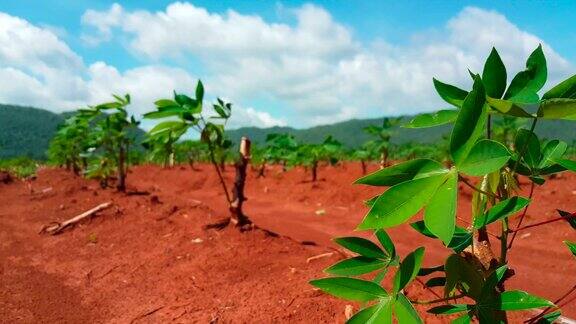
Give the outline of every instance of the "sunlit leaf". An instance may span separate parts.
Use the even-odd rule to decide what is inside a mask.
[[[437,175],[424,178],[415,179],[398,184],[385,191],[374,203],[372,207],[358,228],[362,230],[369,229],[376,229],[393,227],[402,224],[424,207],[436,191],[441,184],[445,182],[445,175]]]
[[[371,174],[365,176],[355,181],[356,184],[362,184],[376,186],[393,186],[400,183],[417,178],[424,177],[435,174],[447,172],[447,169],[440,163],[436,161],[428,159],[414,159],[397,164],[377,171]]]
[[[456,221],[455,222],[456,213],[458,186],[458,174],[455,172],[451,172],[445,182],[440,186],[432,197],[425,210],[424,215],[424,223],[431,233],[438,237],[447,245],[449,244],[452,239],[454,233]]]
[[[491,97],[496,98],[500,98],[503,94],[506,89],[507,77],[506,69],[504,64],[501,59],[496,49],[492,48],[491,52],[486,61],[484,65],[482,76],[483,83],[485,84],[486,90],[486,94]]]
[[[474,228],[477,229],[487,226],[489,224],[510,216],[526,207],[530,203],[530,199],[525,198],[517,196],[504,200],[499,202],[487,211],[485,214],[477,216],[474,220]]]
[[[365,302],[389,296],[388,295],[385,290],[379,285],[370,281],[367,281],[353,278],[341,277],[333,277],[331,278],[324,278],[310,281],[310,284],[318,288],[327,293],[335,296],[341,298],[353,301],[358,301]]]
[[[408,123],[403,127],[410,128],[423,128],[432,127],[454,122],[458,115],[458,110],[440,110],[433,113],[426,113],[420,114],[415,117]]]

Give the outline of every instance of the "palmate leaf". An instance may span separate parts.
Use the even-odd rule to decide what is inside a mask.
[[[355,184],[362,184],[376,186],[393,186],[406,181],[421,177],[425,177],[437,173],[444,173],[448,171],[441,163],[430,159],[414,159],[397,164],[377,171],[371,174],[365,176],[355,181]]]
[[[560,98],[572,98],[572,99],[576,98],[576,75],[575,75],[563,81],[545,93],[542,97],[543,100],[547,99]]]
[[[525,70],[518,73],[511,82],[503,98],[506,99],[510,99],[516,102],[531,103],[539,101],[537,92],[543,87],[547,79],[547,70],[546,61],[541,44],[531,54],[527,60]]]
[[[488,97],[486,98],[488,105],[498,112],[502,114],[515,117],[528,118],[533,118],[536,117],[532,114],[528,113],[522,105],[509,100],[499,99],[495,98]]]
[[[405,257],[400,264],[400,266],[395,275],[394,278],[393,288],[395,293],[399,292],[409,283],[416,277],[421,267],[422,262],[424,253],[424,247],[420,247]]]
[[[388,297],[389,298],[382,298],[378,304],[368,307],[363,309],[357,313],[346,322],[346,324],[392,324],[392,313],[394,302],[393,304],[392,298]]]
[[[546,119],[555,119],[576,120],[576,99],[557,98],[559,99],[547,99],[540,102],[538,111],[536,116]]]
[[[468,92],[456,87],[442,82],[434,78],[433,81],[434,86],[440,97],[450,104],[451,104],[457,107],[461,107],[464,100],[468,94]]]
[[[487,109],[485,91],[480,79],[477,75],[474,82],[473,89],[466,97],[463,103],[451,134],[450,143],[450,151],[452,158],[456,165],[459,165],[468,155],[475,143],[483,133],[488,114]]]
[[[477,216],[474,220],[474,229],[479,229],[499,220],[510,216],[524,208],[530,203],[530,199],[525,198],[516,196],[502,201],[498,203],[488,210],[485,214]]]
[[[474,176],[481,176],[498,170],[506,164],[512,155],[505,146],[498,142],[490,140],[479,140],[472,148],[468,156],[457,165],[459,171],[466,174]]]
[[[572,254],[576,257],[576,243],[575,243],[568,241],[564,241],[564,244],[568,247]]]
[[[385,259],[389,259],[390,255],[386,254],[381,248],[371,241],[363,238],[355,237],[343,237],[334,239],[335,243],[336,243],[353,252],[357,253],[362,256],[370,258]]]
[[[418,324],[423,323],[422,320],[413,306],[405,295],[400,292],[397,296],[396,302],[394,304],[393,310],[398,323],[405,323]]]
[[[387,253],[390,259],[394,259],[396,256],[396,252],[394,244],[389,236],[384,230],[380,229],[375,232],[376,237]]]
[[[320,289],[325,292],[334,296],[348,300],[355,301],[366,302],[377,299],[388,297],[387,292],[379,285],[370,281],[352,278],[342,277],[333,277],[331,278],[324,278],[310,281],[310,284]]]
[[[425,210],[424,215],[424,222],[429,231],[442,240],[445,244],[449,244],[454,234],[456,213],[458,186],[458,174],[455,172],[450,172],[445,182],[440,186],[432,197]]]
[[[515,144],[515,148],[518,155],[522,155],[522,160],[525,161],[528,166],[533,169],[537,168],[542,158],[541,148],[540,147],[540,142],[536,134],[530,130],[524,129],[519,129],[516,135]]]
[[[436,112],[432,113],[426,113],[420,114],[415,117],[408,123],[402,127],[409,128],[422,128],[433,127],[446,124],[451,123],[455,121],[458,115],[458,110],[449,109],[451,110],[440,110]]]
[[[467,296],[468,296],[475,300],[479,299],[481,294],[483,283],[483,277],[468,261],[461,256],[456,254],[452,254],[446,259],[445,266],[446,279],[445,292],[445,296],[447,297],[451,296],[455,288],[460,284]]]
[[[447,305],[442,305],[434,307],[428,310],[429,313],[438,315],[440,314],[444,315],[455,314],[463,312],[467,312],[471,309],[471,305],[461,304],[451,304]]]
[[[552,140],[547,142],[542,150],[542,155],[541,160],[538,166],[540,170],[541,169],[552,165],[555,164],[555,160],[561,159],[567,150],[568,146],[565,142],[558,140]]]
[[[368,273],[384,268],[388,265],[389,261],[385,260],[372,258],[368,258],[363,256],[358,256],[341,261],[325,270],[328,273],[332,275],[343,276],[355,276],[364,274]]]
[[[486,308],[496,310],[510,311],[523,310],[544,307],[550,307],[555,306],[553,303],[545,299],[535,296],[523,291],[517,290],[510,291],[506,291],[496,296],[481,302],[477,304],[479,309]]]
[[[484,84],[486,88],[486,94],[491,97],[495,98],[499,98],[503,95],[506,88],[507,79],[507,75],[505,66],[500,57],[496,49],[492,48],[491,52],[486,61],[483,68],[482,79]]]
[[[454,232],[453,238],[447,246],[449,248],[453,249],[457,253],[461,252],[472,243],[472,234],[466,230],[460,227],[456,226]],[[416,221],[418,222],[411,223],[410,226],[420,233],[426,236],[433,238],[438,238],[428,230],[423,221]]]
[[[576,229],[576,217],[574,213],[571,213],[564,211],[558,209],[557,211],[561,217],[565,219],[570,225],[573,229]]]
[[[439,187],[446,181],[446,174],[437,175],[403,182],[392,187],[383,193],[374,203],[372,207],[362,222],[358,227],[359,230],[387,228],[396,226],[402,224],[424,207]]]

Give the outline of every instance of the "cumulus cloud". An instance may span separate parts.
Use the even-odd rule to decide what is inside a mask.
[[[36,26],[23,19],[0,13],[0,94],[0,102],[34,106],[49,109],[56,112],[60,112],[112,99],[111,94],[132,93],[133,102],[129,110],[136,116],[154,109],[153,103],[156,99],[171,96],[173,90],[186,93],[193,93],[197,79],[181,68],[155,64],[150,64],[122,71],[101,61],[86,65],[81,57],[59,38],[53,28],[48,26]],[[254,125],[276,125],[283,124],[283,120],[277,120],[268,114],[252,109],[237,108],[240,119],[235,116],[233,121],[237,126]],[[112,31],[103,25],[96,29],[108,37]],[[118,6],[112,6],[112,12],[119,16],[123,10]],[[87,16],[86,21],[96,22],[99,17]],[[113,22],[114,19],[104,19],[102,24]]]
[[[548,57],[550,80],[558,80],[571,65],[538,37],[520,29],[500,13],[468,6],[438,29],[423,31],[415,35],[407,45],[394,45],[380,39],[365,45],[355,39],[353,31],[338,22],[323,8],[309,4],[291,10],[295,23],[268,22],[256,15],[244,15],[232,10],[221,13],[215,13],[189,3],[175,2],[162,11],[154,12],[140,10],[126,11],[115,5],[107,11],[88,13],[97,24],[86,23],[104,31],[104,36],[115,28],[129,39],[130,52],[153,61],[191,56],[200,60],[207,68],[207,80],[215,89],[243,102],[256,95],[271,97],[293,109],[298,118],[290,122],[299,126],[331,122],[356,117],[379,116],[389,114],[408,114],[435,109],[443,105],[434,92],[431,80],[433,76],[465,86],[470,83],[467,67],[480,72],[484,60],[492,46],[496,46],[509,68],[509,79],[517,71],[523,69],[523,60],[541,42]],[[114,16],[116,12],[122,12],[123,18],[107,22],[105,17]]]
[[[550,85],[559,80],[573,66],[540,38],[519,28],[498,12],[467,6],[442,26],[417,32],[402,46],[378,38],[369,43],[361,42],[350,28],[338,22],[323,8],[309,4],[290,9],[282,8],[282,20],[270,22],[257,15],[247,15],[231,10],[219,13],[189,3],[174,2],[161,11],[129,10],[116,3],[105,11],[87,10],[81,18],[83,26],[81,37],[90,47],[106,42],[122,42],[133,59],[143,65],[121,71],[103,61],[88,64],[63,41],[51,27],[34,25],[23,19],[0,13],[0,101],[45,107],[59,111],[108,100],[111,93],[131,93],[134,99],[133,112],[140,113],[150,110],[153,99],[168,96],[173,89],[193,94],[196,78],[201,77],[209,95],[224,95],[237,105],[230,125],[237,126],[252,125],[267,126],[288,124],[301,127],[354,118],[407,114],[433,110],[445,106],[434,92],[431,80],[434,75],[442,80],[467,87],[471,84],[467,68],[480,72],[484,60],[492,46],[496,46],[509,69],[509,79],[524,66],[524,60],[538,44],[542,43],[548,59]],[[288,110],[282,119],[254,104],[254,98],[265,98],[266,102]],[[190,69],[190,60],[203,68],[200,72]]]

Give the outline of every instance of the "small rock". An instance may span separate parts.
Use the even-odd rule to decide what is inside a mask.
[[[199,238],[194,238],[196,239],[192,239],[191,242],[197,244],[202,243],[203,241],[203,239]]]
[[[522,239],[526,238],[532,235],[530,234],[532,233],[527,233],[523,234],[519,237]]]
[[[316,215],[321,216],[319,215],[324,215],[326,214],[326,210],[324,209],[318,209],[320,210],[316,210],[315,213]]]
[[[344,315],[345,313],[345,317],[348,321],[353,315],[354,311],[354,309],[352,305],[346,305],[345,308]]]

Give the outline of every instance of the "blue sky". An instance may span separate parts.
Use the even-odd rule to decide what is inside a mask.
[[[173,1],[36,0],[0,1],[0,46],[11,48],[0,52],[0,81],[12,83],[0,90],[0,102],[36,105],[60,112],[104,100],[109,92],[131,92],[136,99],[134,112],[138,114],[150,109],[152,100],[175,88],[180,91],[192,91],[196,78],[202,78],[211,97],[221,96],[233,101],[238,109],[232,126],[285,124],[302,127],[347,119],[416,113],[442,107],[432,88],[431,78],[435,76],[464,86],[468,84],[466,68],[479,69],[491,46],[496,46],[511,69],[509,77],[522,68],[525,58],[538,43],[543,43],[548,57],[551,83],[571,73],[576,57],[576,31],[571,26],[576,17],[576,4],[572,1],[229,1],[197,1],[177,3]]]

